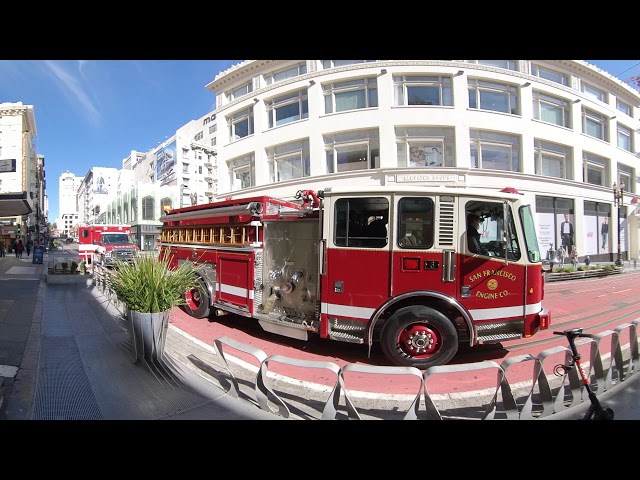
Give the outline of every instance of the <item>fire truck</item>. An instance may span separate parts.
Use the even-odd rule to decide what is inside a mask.
[[[112,266],[118,259],[126,261],[132,261],[135,257],[139,249],[131,240],[130,236],[131,232],[131,227],[127,225],[111,224],[94,224],[90,225],[78,225],[78,244],[79,260],[84,260],[87,265],[96,264],[108,267]]]
[[[544,270],[530,201],[511,187],[496,191],[464,187],[377,186],[319,190],[299,190],[289,201],[262,195],[170,210],[161,219],[160,259],[168,256],[173,267],[189,261],[198,269],[201,285],[185,294],[184,310],[196,319],[229,314],[255,318],[265,331],[305,341],[313,334],[325,339],[367,345],[369,354],[377,343],[392,365],[426,368],[449,363],[460,348],[485,343],[497,343],[532,336],[550,326],[550,313],[542,304],[544,296]],[[467,235],[467,220],[472,213],[480,217],[480,253],[471,252]]]

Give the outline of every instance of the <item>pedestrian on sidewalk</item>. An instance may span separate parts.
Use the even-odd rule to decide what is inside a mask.
[[[24,249],[24,245],[21,239],[20,239],[17,244],[16,247],[16,258],[22,258]]]
[[[577,247],[574,245],[573,244],[570,258],[571,256],[571,262],[575,270],[576,269],[577,271],[578,265],[578,256]]]
[[[30,238],[26,244],[26,248],[27,256],[29,259],[30,254],[33,244],[33,243]]]
[[[6,255],[6,248],[4,242],[0,242],[0,257],[5,257]]]

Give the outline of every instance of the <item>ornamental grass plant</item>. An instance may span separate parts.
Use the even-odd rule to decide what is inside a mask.
[[[143,313],[152,313],[165,312],[176,306],[185,304],[185,294],[189,289],[200,288],[199,278],[196,268],[189,262],[184,262],[177,268],[173,270],[170,267],[170,259],[167,255],[161,259],[143,255],[139,255],[130,263],[118,260],[108,278],[108,284],[117,297],[128,309]]]

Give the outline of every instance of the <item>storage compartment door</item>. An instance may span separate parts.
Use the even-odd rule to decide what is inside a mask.
[[[243,309],[248,310],[250,296],[252,292],[250,288],[252,285],[251,254],[234,255],[232,254],[219,254],[219,270],[218,274],[219,282],[217,286],[218,301],[227,303]]]

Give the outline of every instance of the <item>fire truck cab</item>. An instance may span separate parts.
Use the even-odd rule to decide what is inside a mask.
[[[369,345],[369,352],[376,341],[392,364],[422,368],[449,363],[462,344],[495,343],[531,336],[550,325],[550,313],[541,305],[545,294],[541,258],[531,206],[525,197],[511,189],[498,192],[468,188],[393,186],[298,191],[294,202],[267,197],[253,197],[173,210],[162,218],[161,255],[170,255],[172,263],[191,262],[200,269],[202,287],[187,293],[185,311],[198,318],[230,313],[255,318],[266,331],[307,341],[309,333],[332,340]],[[480,253],[470,251],[467,222],[471,214],[479,216]]]
[[[80,260],[84,260],[87,265],[95,263],[107,267],[111,266],[118,260],[129,261],[133,261],[139,249],[131,240],[130,235],[131,231],[131,227],[127,225],[103,224],[95,224],[93,225],[82,225],[78,226],[79,243],[78,248]]]

